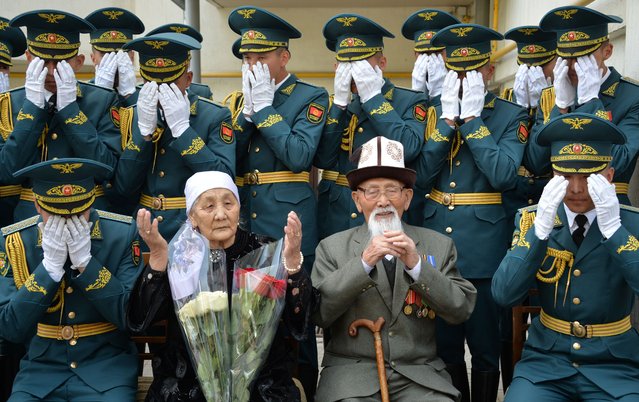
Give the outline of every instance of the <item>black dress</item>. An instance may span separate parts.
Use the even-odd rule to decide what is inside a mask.
[[[138,279],[132,292],[127,313],[129,329],[136,334],[145,333],[153,323],[166,319],[168,323],[166,343],[155,350],[152,365],[154,378],[145,401],[165,401],[169,402],[188,401],[206,401],[200,388],[175,313],[166,272],[153,271],[147,263],[144,271]],[[250,401],[300,401],[300,394],[291,377],[291,370],[295,363],[294,340],[299,341],[304,339],[309,322],[314,298],[318,297],[312,288],[310,278],[304,270],[296,274],[289,276],[284,310],[268,356],[257,378],[253,383]],[[226,257],[229,293],[232,282],[234,263],[237,259],[272,240],[238,229],[235,243],[225,250]]]

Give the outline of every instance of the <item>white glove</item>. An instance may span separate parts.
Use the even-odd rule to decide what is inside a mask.
[[[152,134],[157,127],[157,112],[159,95],[157,82],[149,81],[143,85],[139,93],[136,107],[138,116],[138,127],[142,136],[148,136]]]
[[[598,98],[602,80],[602,69],[599,69],[595,58],[593,54],[577,58],[575,65],[575,69],[578,79],[577,89],[578,101],[579,104],[583,104],[593,99]]]
[[[136,89],[136,78],[133,64],[128,54],[121,50],[117,52],[118,85],[117,89],[120,96],[128,96],[134,93]]]
[[[528,66],[525,64],[521,64],[518,69],[516,73],[513,86],[513,90],[515,97],[516,103],[525,108],[529,108],[529,92],[527,83],[528,71]]]
[[[10,88],[10,86],[9,75],[5,73],[0,73],[0,92],[5,92],[9,90]]]
[[[559,57],[553,70],[555,94],[555,102],[558,108],[563,109],[567,108],[573,105],[575,100],[576,91],[569,79],[567,62],[564,58]]]
[[[66,225],[69,235],[66,242],[68,249],[69,257],[71,261],[73,270],[81,267],[85,268],[89,263],[91,259],[91,239],[90,232],[91,224],[82,216],[72,215],[71,218],[66,219]]]
[[[243,63],[242,68],[242,81],[243,103],[243,115],[251,116],[254,112],[253,107],[252,90],[251,91],[250,77],[254,75],[250,70],[250,65],[247,63]]]
[[[610,183],[605,177],[600,174],[592,174],[587,178],[588,186],[588,191],[592,199],[596,209],[598,226],[601,232],[606,239],[611,238],[614,234],[621,226],[619,201],[616,193],[614,184]]]
[[[442,113],[440,118],[443,119],[455,120],[459,115],[460,102],[459,97],[460,80],[456,71],[450,70],[447,74],[442,85],[441,100],[441,105]]]
[[[25,95],[27,99],[40,109],[44,109],[45,99],[44,84],[48,71],[44,65],[44,61],[36,56],[29,64],[26,71],[25,90]]]
[[[527,80],[528,86],[529,101],[529,105],[532,109],[538,106],[540,97],[543,90],[551,85],[551,81],[550,77],[546,77],[541,66],[531,66],[528,70]]]
[[[412,89],[415,91],[424,92],[426,89],[426,76],[428,71],[429,57],[426,53],[421,53],[417,58],[414,64],[412,72]]]
[[[442,94],[442,86],[444,82],[447,72],[443,58],[441,54],[429,54],[427,87],[429,92],[429,97],[433,98]]]
[[[460,118],[465,119],[471,117],[479,117],[484,107],[485,99],[485,85],[483,79],[482,74],[477,71],[468,71],[463,81],[462,80],[463,92],[461,102],[461,109]]]
[[[562,176],[554,176],[547,184],[544,188],[538,204],[536,216],[534,221],[535,235],[541,240],[546,240],[549,236],[554,226],[555,217],[557,213],[557,209],[564,199],[569,182]]]
[[[118,68],[118,62],[116,53],[110,52],[104,55],[101,60],[99,64],[95,66],[95,84],[102,87],[110,90],[114,88],[114,84],[115,76],[117,72]]]
[[[60,111],[70,104],[76,101],[77,97],[77,80],[72,67],[64,59],[58,63],[54,72],[54,76],[56,84],[57,104],[57,110]]]
[[[258,61],[253,67],[253,74],[248,76],[251,85],[252,91],[253,108],[256,113],[267,107],[272,105],[275,92],[275,80],[271,78],[269,68],[267,64],[263,64]]]
[[[334,96],[333,103],[341,107],[346,107],[350,101],[351,93],[352,69],[350,63],[339,62],[337,67],[334,79]]]
[[[385,82],[383,78],[383,74],[380,68],[376,65],[374,69],[369,62],[365,60],[360,60],[358,61],[352,62],[352,75],[362,103],[364,103],[371,99],[376,95],[380,94],[383,86]]]
[[[64,217],[57,215],[51,215],[46,223],[40,222],[38,225],[42,234],[43,266],[55,282],[59,282],[64,275],[64,265],[66,262],[68,253],[67,248],[67,240],[70,235],[66,227]]]
[[[170,86],[164,83],[159,86],[159,101],[164,113],[165,118],[174,138],[178,138],[189,128],[190,106],[190,102],[187,94],[182,94],[182,93],[175,83],[171,83]]]

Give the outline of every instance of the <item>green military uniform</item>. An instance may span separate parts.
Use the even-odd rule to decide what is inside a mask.
[[[26,39],[22,31],[18,28],[9,27],[9,20],[0,16],[0,65],[6,67],[12,67],[12,58],[21,56],[26,51]],[[5,177],[0,180],[0,226],[5,226],[13,223],[13,211],[19,199],[20,186],[16,184],[12,184],[11,178]],[[0,133],[2,137],[0,141],[1,148],[11,132],[0,126]],[[0,356],[4,353],[0,344]],[[1,99],[5,95],[0,95]],[[0,392],[0,399],[2,397]]]
[[[629,206],[628,184],[634,171],[639,150],[639,84],[623,76],[613,67],[608,67],[609,74],[601,85],[598,98],[589,101],[581,105],[576,104],[569,108],[569,112],[587,113],[610,120],[626,134],[627,142],[622,145],[615,145],[613,153],[614,181],[620,201]],[[599,48],[603,42],[608,41],[608,23],[622,23],[621,18],[604,14],[584,7],[566,6],[551,10],[541,19],[540,26],[543,30],[557,32],[557,54],[563,58],[574,58],[590,54]],[[545,123],[561,114],[555,103],[554,92],[551,88],[543,92],[536,118],[536,123],[531,132],[531,138],[526,157],[529,161],[533,174],[545,174],[550,171],[549,156],[549,148],[537,145],[535,139]]]
[[[130,138],[120,159],[115,175],[114,188],[123,197],[141,192],[138,208],[144,207],[150,210],[153,217],[159,220],[159,231],[167,241],[172,238],[186,218],[186,202],[183,195],[186,181],[194,173],[200,171],[217,170],[233,175],[235,167],[235,141],[229,110],[206,99],[189,94],[190,109],[189,128],[175,139],[162,113],[158,108],[157,126],[150,140],[143,137],[139,132],[137,106],[132,107],[125,113],[128,123],[123,129]],[[199,48],[198,42],[183,34],[167,33],[139,38],[127,44],[124,48],[138,51],[141,59],[141,74],[146,80],[161,83],[169,83],[186,73],[190,50]],[[165,69],[154,67],[147,69],[146,65],[157,64],[159,59]],[[175,71],[174,65],[181,65],[182,70]]]
[[[537,236],[535,227],[537,206],[520,209],[511,248],[493,278],[493,295],[499,304],[510,307],[521,301],[532,286],[538,287],[542,313],[531,322],[521,361],[515,367],[514,380],[506,395],[506,401],[536,400],[625,400],[639,400],[639,335],[631,327],[629,316],[635,296],[639,291],[638,258],[639,209],[620,205],[620,227],[608,238],[603,236],[596,208],[582,214],[593,215],[585,232],[578,241],[575,234],[579,229],[575,215],[566,204],[559,204],[550,236],[544,241]],[[539,133],[538,141],[551,148],[552,168],[560,174],[587,176],[607,168],[613,152],[612,143],[619,145],[625,141],[624,133],[608,121],[583,113],[573,113],[553,119]],[[594,191],[589,182],[588,192]]]
[[[363,104],[358,94],[354,94],[345,110],[333,104],[329,110],[320,145],[315,160],[315,165],[324,170],[319,187],[320,216],[319,223],[320,236],[324,238],[330,235],[362,224],[363,220],[352,200],[345,174],[356,167],[349,159],[353,151],[372,138],[382,136],[403,143],[405,154],[405,159],[408,166],[416,157],[423,144],[427,107],[427,100],[424,93],[398,87],[386,78],[380,93]],[[329,49],[335,51],[337,62],[349,62],[368,59],[383,50],[383,37],[395,37],[388,31],[368,18],[355,14],[340,14],[327,21],[323,31]]]
[[[472,356],[473,400],[489,400],[492,394],[496,395],[499,378],[499,310],[490,295],[490,280],[508,246],[509,231],[508,222],[502,203],[502,192],[514,187],[527,138],[527,111],[516,105],[487,92],[480,116],[465,123],[461,120],[456,122],[456,127],[450,127],[445,119],[429,120],[426,142],[418,159],[417,182],[424,188],[432,188],[424,210],[424,226],[449,236],[454,240],[459,252],[457,266],[463,277],[470,280],[478,290],[478,301],[474,312],[465,324],[453,326],[442,321],[438,322],[438,353],[447,364],[454,383],[466,398],[468,393],[467,373],[464,361],[464,340],[467,340]],[[488,63],[491,52],[490,41],[502,39],[501,34],[482,26],[471,24],[456,24],[440,30],[432,40],[435,45],[442,44],[446,46],[446,67],[450,70],[466,72],[480,68]],[[442,116],[441,106],[431,107],[429,115]]]
[[[454,16],[441,10],[433,9],[423,9],[417,11],[407,18],[402,27],[401,31],[403,36],[407,39],[414,41],[414,45],[413,49],[415,53],[424,54],[428,54],[443,53],[444,46],[435,46],[431,43],[432,39],[437,32],[443,28],[461,22]],[[423,213],[426,200],[426,195],[429,189],[425,189],[418,186],[413,186],[414,195],[409,208],[406,212],[406,220],[410,225],[421,226],[423,222]],[[427,87],[424,92],[429,99],[427,107],[436,106],[439,102],[439,96],[430,97]],[[415,168],[414,163],[408,163],[410,167]]]
[[[13,215],[16,221],[35,215],[30,180],[15,181],[11,174],[23,167],[45,160],[75,156],[88,158],[115,167],[123,146],[119,128],[118,100],[113,92],[91,84],[77,82],[77,99],[61,110],[56,110],[53,96],[49,99],[50,105],[41,109],[26,98],[24,88],[19,88],[0,95],[0,133],[7,138],[0,152],[0,180],[9,180],[13,183],[22,185],[19,202]],[[81,18],[65,12],[46,10],[24,13],[12,20],[12,26],[27,26],[28,48],[31,54],[47,60],[57,61],[74,57],[79,49],[79,33],[91,31],[92,26]],[[96,206],[105,209],[109,208],[100,182],[98,189]],[[51,49],[49,40],[58,40],[60,45]],[[111,185],[105,181],[105,187]]]
[[[189,25],[177,23],[169,23],[156,28],[147,33],[147,36],[154,35],[160,33],[169,33],[171,32],[184,34],[189,36],[201,43],[203,42],[203,37],[200,32],[193,27]],[[213,95],[210,87],[205,84],[192,82],[188,89],[189,92],[200,97],[213,100]]]
[[[22,361],[10,401],[59,400],[133,400],[136,391],[137,363],[137,352],[126,331],[126,310],[130,291],[138,274],[142,261],[136,226],[130,217],[92,209],[89,216],[91,243],[91,259],[80,275],[72,266],[68,257],[61,281],[55,281],[45,268],[43,261],[43,233],[38,224],[42,222],[42,217],[36,216],[3,228],[0,245],[0,336],[13,342],[26,345],[28,352]],[[41,208],[48,213],[49,219],[58,212],[65,215],[84,214],[95,200],[94,175],[107,175],[111,169],[106,165],[83,159],[60,159],[41,163],[16,172],[20,176],[27,176],[33,179],[35,197]]]

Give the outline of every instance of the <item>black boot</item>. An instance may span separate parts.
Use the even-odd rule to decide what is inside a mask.
[[[504,340],[501,344],[501,353],[500,357],[501,365],[501,374],[502,382],[504,393],[512,381],[513,375],[513,365],[512,361],[513,355],[513,342],[504,342]]]
[[[472,370],[471,376],[472,388],[472,402],[496,402],[500,376],[500,371],[484,371]]]
[[[451,377],[453,386],[459,390],[461,394],[461,402],[470,402],[470,391],[469,386],[467,369],[466,364],[451,364],[446,366],[447,371]]]

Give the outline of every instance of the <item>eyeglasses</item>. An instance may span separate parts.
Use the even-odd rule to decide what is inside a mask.
[[[363,192],[366,200],[371,201],[377,201],[383,193],[388,200],[396,200],[399,198],[404,187],[396,186],[390,186],[383,189],[376,187],[364,188],[358,187],[357,189]]]

